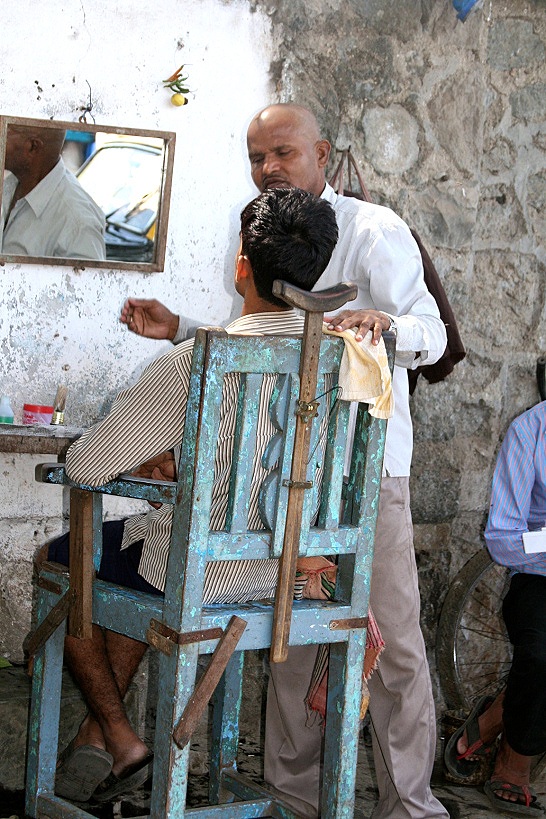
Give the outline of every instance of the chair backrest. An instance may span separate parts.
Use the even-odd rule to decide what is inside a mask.
[[[282,551],[294,440],[295,412],[299,391],[301,338],[273,336],[259,337],[230,335],[219,329],[200,329],[195,340],[185,428],[180,457],[177,496],[166,590],[166,614],[171,601],[184,601],[183,630],[192,630],[199,622],[205,570],[207,562],[278,558]],[[349,477],[344,479],[345,452],[349,425],[349,404],[340,398],[337,382],[344,341],[327,335],[322,339],[318,367],[318,416],[313,419],[307,479],[311,486],[305,497],[299,544],[299,555],[339,555],[337,598],[350,596],[353,575],[365,577],[370,567],[385,434],[385,422],[370,417],[364,404],[359,408]]]

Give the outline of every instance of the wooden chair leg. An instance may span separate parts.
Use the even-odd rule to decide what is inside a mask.
[[[218,643],[210,660],[208,667],[197,684],[173,732],[173,739],[181,749],[188,743],[202,716],[220,680],[240,638],[247,624],[245,620],[237,616],[233,616]]]
[[[35,656],[33,674],[28,736],[26,790],[26,814],[32,817],[38,817],[37,796],[42,793],[54,794],[54,785],[57,756],[61,695],[64,640],[67,620],[63,620],[44,645]],[[50,606],[45,594],[40,592],[38,602],[38,616],[40,621],[44,620]]]
[[[170,655],[160,653],[159,664],[159,693],[155,733],[153,783],[149,819],[183,819],[186,811],[186,795],[187,791],[190,747],[189,743],[181,750],[172,739],[173,728],[182,715],[184,708],[194,689],[198,658],[198,643],[176,647]]]
[[[334,643],[330,644],[328,702],[327,711],[327,727],[325,733],[324,765],[323,778],[322,819],[352,819],[354,812],[354,801],[358,747],[360,704],[361,696],[365,630],[353,630],[347,643]]]
[[[237,768],[237,759],[239,735],[239,718],[242,695],[243,670],[244,666],[244,652],[238,651],[233,654],[228,664],[220,682],[214,693],[210,761],[209,800],[211,804],[215,804],[233,801],[233,794],[222,788],[221,783],[222,770]]]

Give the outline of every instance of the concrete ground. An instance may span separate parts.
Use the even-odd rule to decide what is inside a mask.
[[[433,777],[433,792],[448,810],[451,819],[495,819],[495,817],[506,817],[506,814],[494,810],[490,805],[480,786],[463,786],[447,782],[441,764],[437,764]],[[365,731],[361,738],[360,745],[354,819],[368,819],[376,802],[377,794],[374,776],[369,737]],[[116,819],[146,815],[147,811],[148,794],[145,788],[132,797],[99,810],[89,810],[99,819]],[[262,754],[259,745],[243,738],[241,742],[239,766],[240,771],[253,777],[260,778],[262,765]],[[195,807],[205,804],[208,781],[206,771],[200,769],[200,748],[195,747],[196,758],[195,773],[191,775],[188,802],[190,806]],[[22,792],[9,792],[0,790],[0,818],[24,819]],[[542,803],[546,805],[546,781],[534,783]],[[226,806],[225,815],[229,819],[229,806]]]
[[[29,703],[30,681],[22,668],[4,669],[0,672],[0,819],[24,819],[23,783],[26,736],[26,723]],[[449,780],[441,762],[444,730],[449,734],[461,722],[461,714],[449,711],[440,722],[436,765],[433,773],[432,786],[435,794],[448,810],[451,819],[491,819],[507,815],[492,808],[483,792],[482,784],[488,773],[485,768],[479,771],[474,785],[467,786]],[[245,732],[240,741],[239,770],[260,782],[263,769],[263,750],[260,738],[263,734],[259,696],[261,685],[251,689],[252,710],[243,701],[243,712],[251,710],[255,718],[242,720],[241,727]],[[369,731],[365,725],[360,738],[354,819],[369,819],[377,798]],[[189,807],[206,805],[208,782],[207,765],[208,753],[207,715],[193,736],[190,769],[191,773],[188,800]],[[61,748],[65,745],[73,735],[85,711],[84,705],[70,678],[63,681],[63,700],[61,728]],[[140,792],[119,802],[96,811],[89,809],[98,819],[115,819],[148,815],[149,792],[144,787]],[[136,685],[129,698],[128,706],[132,720],[151,747],[153,743],[153,729],[146,718],[143,698]],[[546,806],[546,769],[533,782],[541,802]],[[225,806],[225,817],[229,819],[229,806]]]

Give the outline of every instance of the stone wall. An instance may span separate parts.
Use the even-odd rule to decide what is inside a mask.
[[[423,602],[423,623],[432,665],[437,619],[449,582],[464,563],[481,545],[495,455],[510,420],[539,399],[534,375],[537,356],[546,354],[546,280],[545,265],[546,143],[545,98],[546,3],[527,0],[486,0],[462,24],[449,0],[350,0],[344,3],[333,0],[260,0],[255,4],[270,13],[280,53],[272,66],[278,100],[309,104],[317,114],[325,135],[339,150],[351,145],[374,201],[391,206],[418,230],[433,258],[454,309],[468,354],[444,383],[430,385],[421,378],[411,403],[416,435],[411,489]]]

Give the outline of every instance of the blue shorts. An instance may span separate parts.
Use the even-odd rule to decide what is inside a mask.
[[[147,582],[138,572],[143,544],[142,540],[131,544],[128,548],[121,550],[121,546],[125,520],[115,520],[103,523],[103,545],[102,558],[97,577],[103,580],[139,591],[155,594],[162,594],[162,592]],[[49,542],[48,560],[69,566],[69,532]]]

